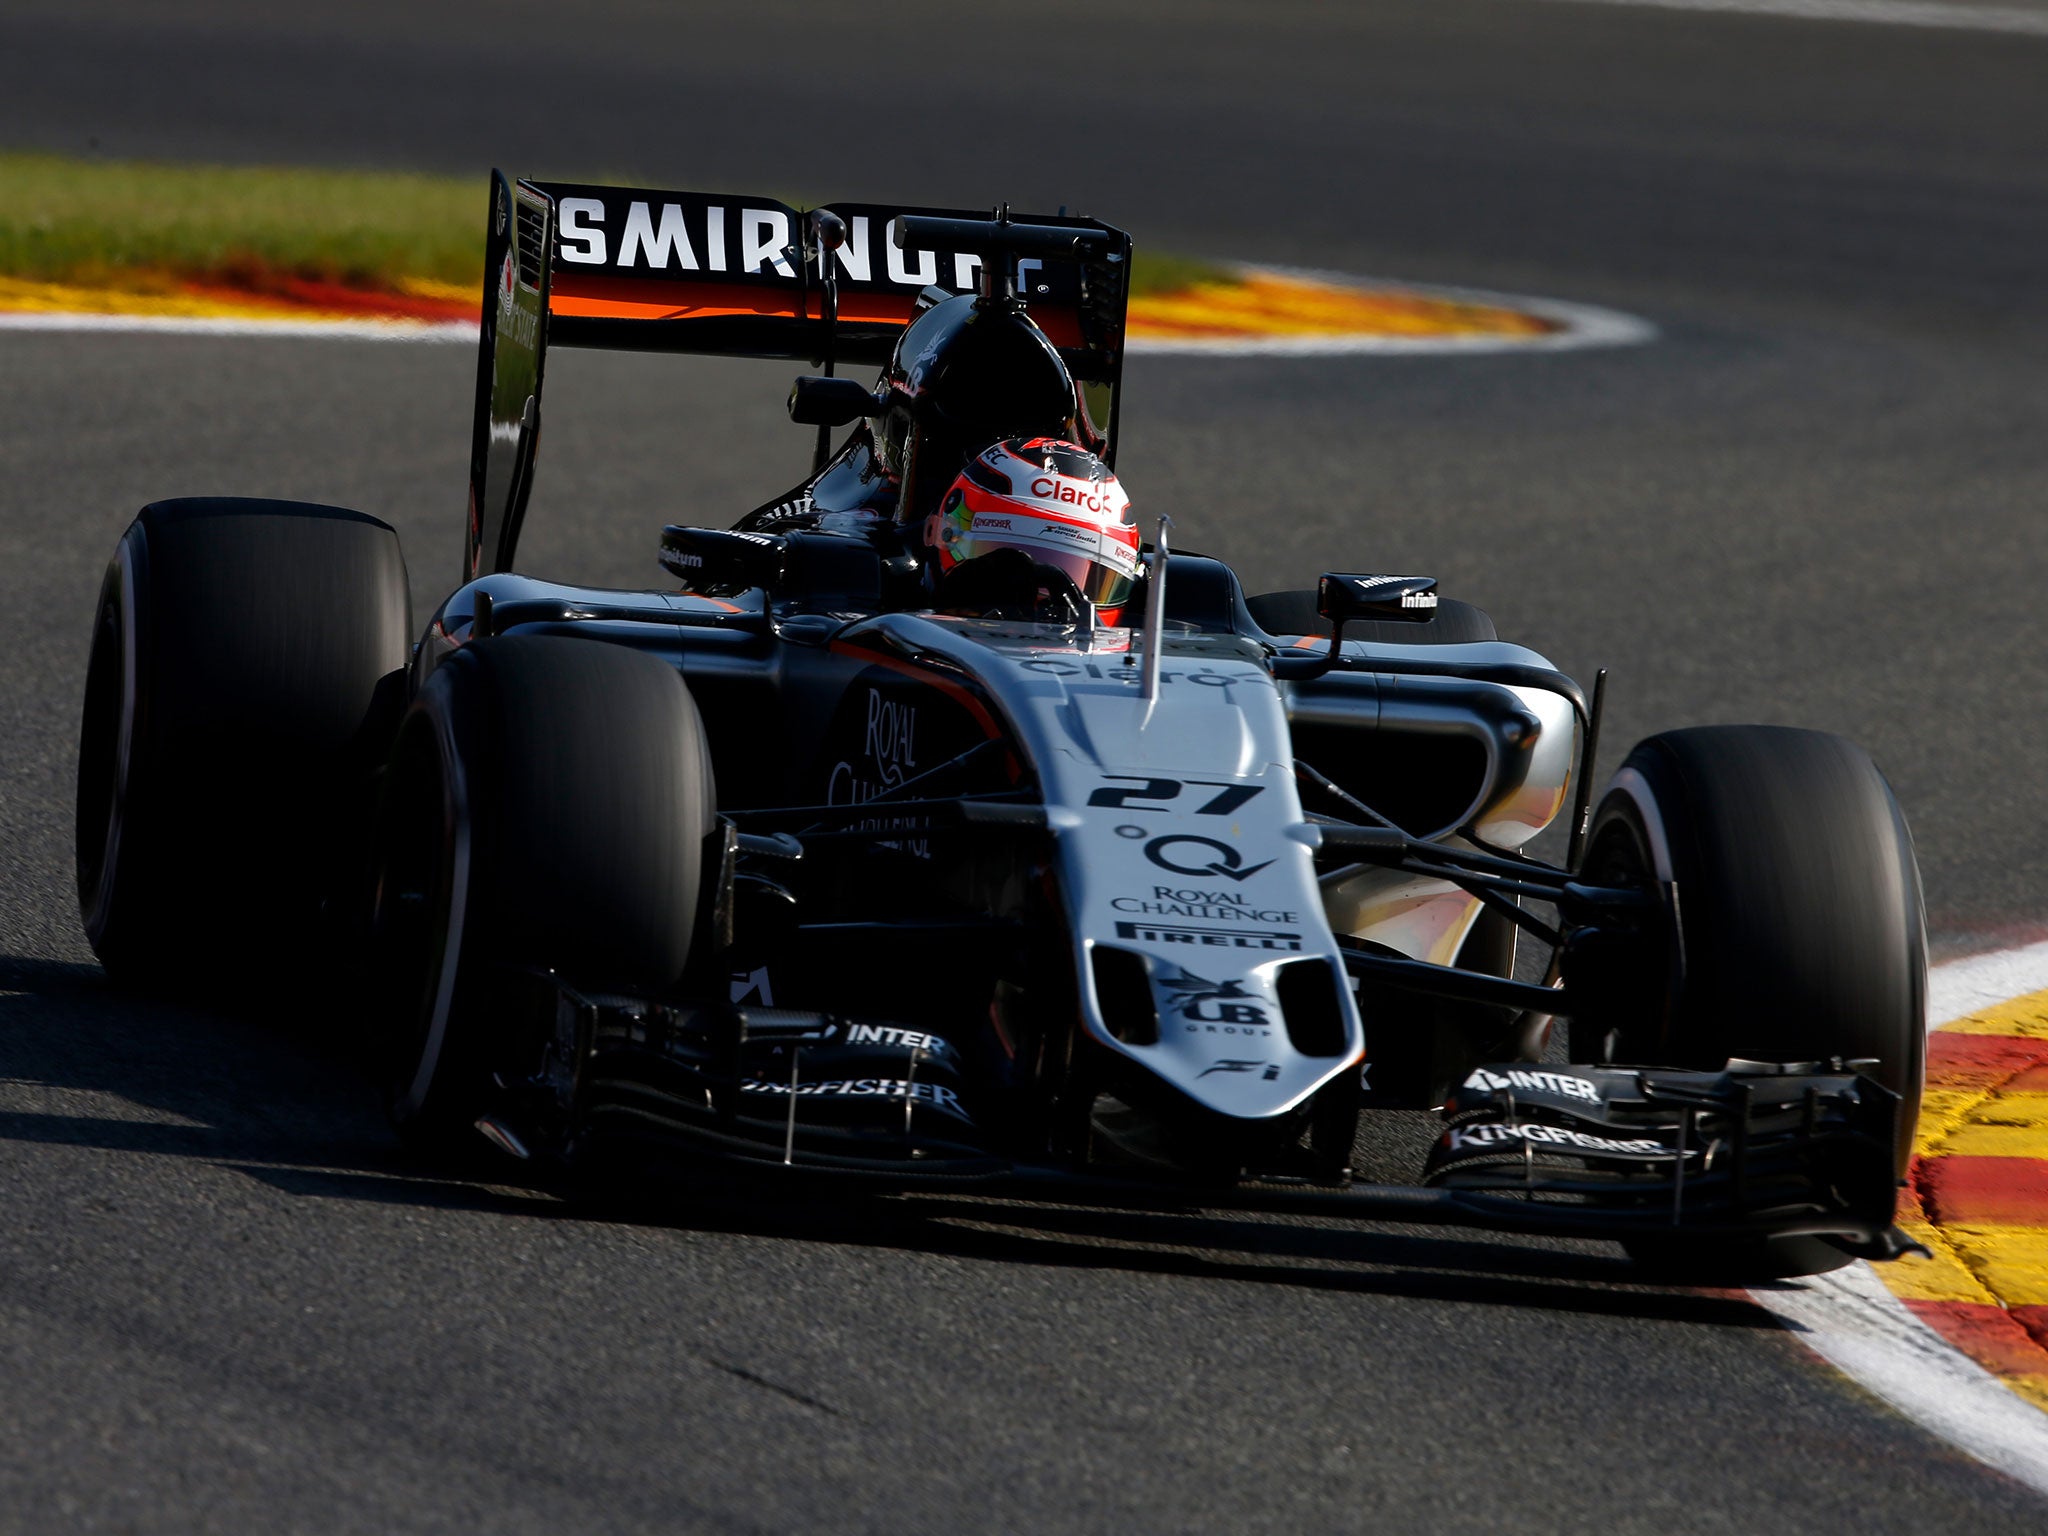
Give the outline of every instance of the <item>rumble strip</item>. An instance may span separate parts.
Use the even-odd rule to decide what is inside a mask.
[[[1939,966],[1930,977],[1930,1019],[1943,1021],[1930,1033],[1928,1091],[1899,1225],[1934,1252],[1932,1261],[1908,1258],[1875,1271],[1863,1263],[1797,1284],[1750,1293],[1815,1352],[1908,1417],[2038,1492],[2048,1491],[2048,1141],[2048,943]]]

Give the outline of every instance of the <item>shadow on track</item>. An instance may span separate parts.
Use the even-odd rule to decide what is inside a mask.
[[[0,1109],[0,1141],[203,1160],[302,1199],[363,1201],[556,1220],[622,1222],[788,1241],[886,1247],[970,1260],[1244,1281],[1341,1294],[1400,1297],[1743,1328],[1775,1327],[1759,1309],[1730,1297],[1644,1285],[1628,1261],[1607,1251],[1283,1219],[1045,1204],[990,1195],[848,1196],[751,1184],[654,1183],[596,1200],[505,1160],[461,1169],[431,1166],[408,1155],[387,1126],[357,1049],[336,1026],[289,1028],[266,999],[248,999],[225,1012],[137,998],[116,991],[96,966],[0,956],[0,1085],[45,1107]]]
[[[1456,1301],[1472,1304],[1775,1330],[1772,1318],[1743,1299],[1645,1283],[1629,1261],[1615,1253],[1528,1244],[1516,1238],[1471,1237],[1232,1214],[1177,1213],[1046,1204],[991,1195],[924,1195],[836,1201],[781,1192],[753,1203],[724,1191],[691,1197],[650,1194],[636,1205],[607,1210],[609,1218],[765,1237],[891,1247],[988,1262],[1244,1281],[1332,1293]]]
[[[384,1118],[360,1058],[338,1025],[314,1022],[304,1001],[267,991],[210,1008],[139,996],[115,988],[97,966],[0,954],[0,1139],[255,1165],[313,1166],[402,1175],[409,1164]]]

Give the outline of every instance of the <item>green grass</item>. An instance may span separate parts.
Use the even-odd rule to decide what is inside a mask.
[[[0,274],[33,280],[95,282],[138,270],[249,283],[269,271],[380,288],[410,276],[464,284],[479,282],[487,189],[486,179],[282,168],[236,168],[99,161],[26,153],[0,153]],[[1159,292],[1229,277],[1227,268],[1139,249],[1133,262],[1133,293]]]
[[[44,155],[0,154],[0,273],[44,281],[97,281],[123,270],[156,269],[190,277],[231,276],[254,268],[377,286],[405,275],[465,283],[479,280],[487,193],[485,179],[290,169],[205,167],[77,160]]]

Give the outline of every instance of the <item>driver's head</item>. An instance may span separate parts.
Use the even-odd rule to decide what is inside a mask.
[[[1137,568],[1140,540],[1123,487],[1101,459],[1084,447],[1058,438],[1034,437],[1001,441],[970,458],[925,523],[923,533],[933,577],[942,584],[955,568],[998,551],[1015,551],[1069,579],[1081,598],[1095,605],[1100,622],[1118,625]]]

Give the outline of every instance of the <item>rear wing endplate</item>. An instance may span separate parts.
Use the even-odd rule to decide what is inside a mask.
[[[846,235],[836,251],[811,240],[805,211],[768,198],[513,180],[493,171],[466,539],[466,579],[510,567],[531,485],[546,353],[549,345],[878,365],[886,362],[927,286],[962,294],[975,290],[980,260],[975,254],[898,249],[895,222],[907,215],[981,220],[987,212],[858,203],[830,204]],[[1086,390],[1089,415],[1114,445],[1115,395],[1121,380],[1131,243],[1128,235],[1100,222],[1063,214],[1015,216],[1019,221],[1107,234],[1083,256],[1020,260],[1017,291]]]

